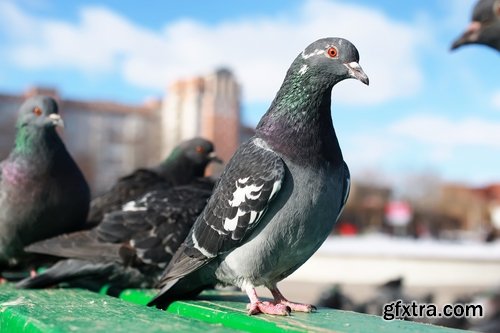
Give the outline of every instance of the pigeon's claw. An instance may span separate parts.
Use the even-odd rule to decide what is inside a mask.
[[[284,304],[278,303],[273,303],[265,301],[265,302],[260,301],[258,297],[254,288],[252,287],[247,287],[245,290],[250,300],[250,304],[247,305],[248,315],[255,315],[261,313],[265,314],[285,316],[289,315],[291,311],[290,307]]]
[[[296,303],[288,301],[281,293],[278,289],[277,286],[272,287],[274,288],[270,288],[270,290],[274,298],[276,304],[280,304],[284,305],[288,307],[293,311],[300,312],[306,312],[308,313],[316,311],[317,309],[314,305],[308,304]]]
[[[286,316],[290,315],[291,309],[289,306],[280,303],[276,304],[269,302],[261,302],[259,301],[255,303],[251,303],[247,305],[248,315],[255,315],[260,313],[272,315]]]
[[[293,303],[295,302],[285,301],[281,301],[280,304],[284,305],[291,309],[292,311],[297,312],[305,312],[307,313],[314,312],[318,309],[313,305],[311,304]]]

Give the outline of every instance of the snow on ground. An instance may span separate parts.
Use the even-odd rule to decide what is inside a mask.
[[[448,241],[429,239],[415,239],[396,237],[380,234],[369,234],[371,235],[351,236],[333,236],[327,239],[316,255],[352,256],[375,257],[391,257],[421,259],[466,260],[500,260],[500,242],[487,243],[483,243],[472,241]]]

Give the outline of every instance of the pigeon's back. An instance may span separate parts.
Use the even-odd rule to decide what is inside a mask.
[[[122,205],[143,195],[149,191],[157,189],[167,189],[172,185],[163,177],[154,171],[146,169],[139,169],[127,176],[120,178],[111,190],[92,200],[88,221],[88,226],[94,226],[100,223],[106,213],[118,210],[120,210]]]

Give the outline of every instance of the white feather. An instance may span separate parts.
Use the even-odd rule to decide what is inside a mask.
[[[236,182],[236,189],[233,193],[233,199],[228,201],[230,206],[232,207],[236,207],[240,206],[242,202],[246,201],[247,198],[253,200],[255,200],[259,198],[261,194],[260,190],[262,189],[263,185],[259,186],[253,185],[252,184],[240,187],[238,182]],[[251,194],[254,192],[258,192],[259,193],[253,195]]]
[[[142,207],[138,206],[136,202],[135,201],[131,201],[122,206],[122,210],[125,211],[146,211],[147,209],[146,207]]]
[[[192,235],[192,240],[195,248],[201,252],[204,256],[208,258],[212,258],[216,256],[215,255],[209,252],[204,248],[200,246],[196,238],[194,232]]]

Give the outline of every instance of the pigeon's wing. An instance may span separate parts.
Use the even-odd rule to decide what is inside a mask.
[[[49,255],[64,258],[75,258],[89,260],[94,260],[98,261],[105,260],[121,261],[119,254],[120,245],[118,244],[99,242],[95,230],[89,230],[66,234],[40,241],[34,243],[26,247],[25,252]]]
[[[128,252],[130,261],[156,265],[160,268],[164,269],[189,232],[193,224],[204,208],[212,192],[205,183],[200,183],[200,187],[187,185],[164,190],[158,190],[150,192],[138,200],[125,204],[123,211],[106,215],[103,222],[98,228],[100,240],[108,242],[126,242],[123,249],[122,256]]]
[[[119,179],[117,183],[107,192],[100,196],[93,199],[90,206],[89,223],[95,225],[101,221],[105,214],[113,211],[120,210],[121,206],[126,203],[139,197],[147,192],[156,188],[165,187],[169,187],[169,185],[164,178],[153,171],[145,169],[139,169],[129,175]]]
[[[171,280],[187,275],[207,263],[219,254],[226,252],[238,246],[242,240],[250,234],[265,213],[271,201],[276,195],[280,189],[285,176],[285,167],[281,158],[267,146],[263,140],[254,138],[241,146],[228,164],[203,212],[198,218],[186,239],[175,255],[165,272],[160,285]]]
[[[343,186],[343,201],[338,214],[337,219],[340,218],[340,214],[341,215],[346,204],[349,196],[350,190],[351,181],[350,180],[350,174],[349,169],[346,163],[344,161],[344,174],[345,174]]]
[[[134,248],[130,245],[131,240],[134,235],[138,237],[149,232],[152,228],[151,224],[141,220],[146,209],[137,211],[118,211],[106,214],[100,224],[93,229],[89,230],[66,234],[38,242],[32,244],[25,249],[27,252],[45,254],[66,258],[81,259],[95,261],[111,261],[120,262],[126,264],[131,264],[136,257]]]
[[[68,234],[36,243],[26,248],[27,252],[42,253],[60,257],[98,261],[113,261],[122,263],[128,266],[154,265],[164,269],[181,243],[185,238],[197,217],[203,209],[211,193],[210,184],[200,181],[200,185],[185,186],[164,190],[151,191],[139,199],[125,204],[121,210],[106,214],[100,224],[92,230]]]

